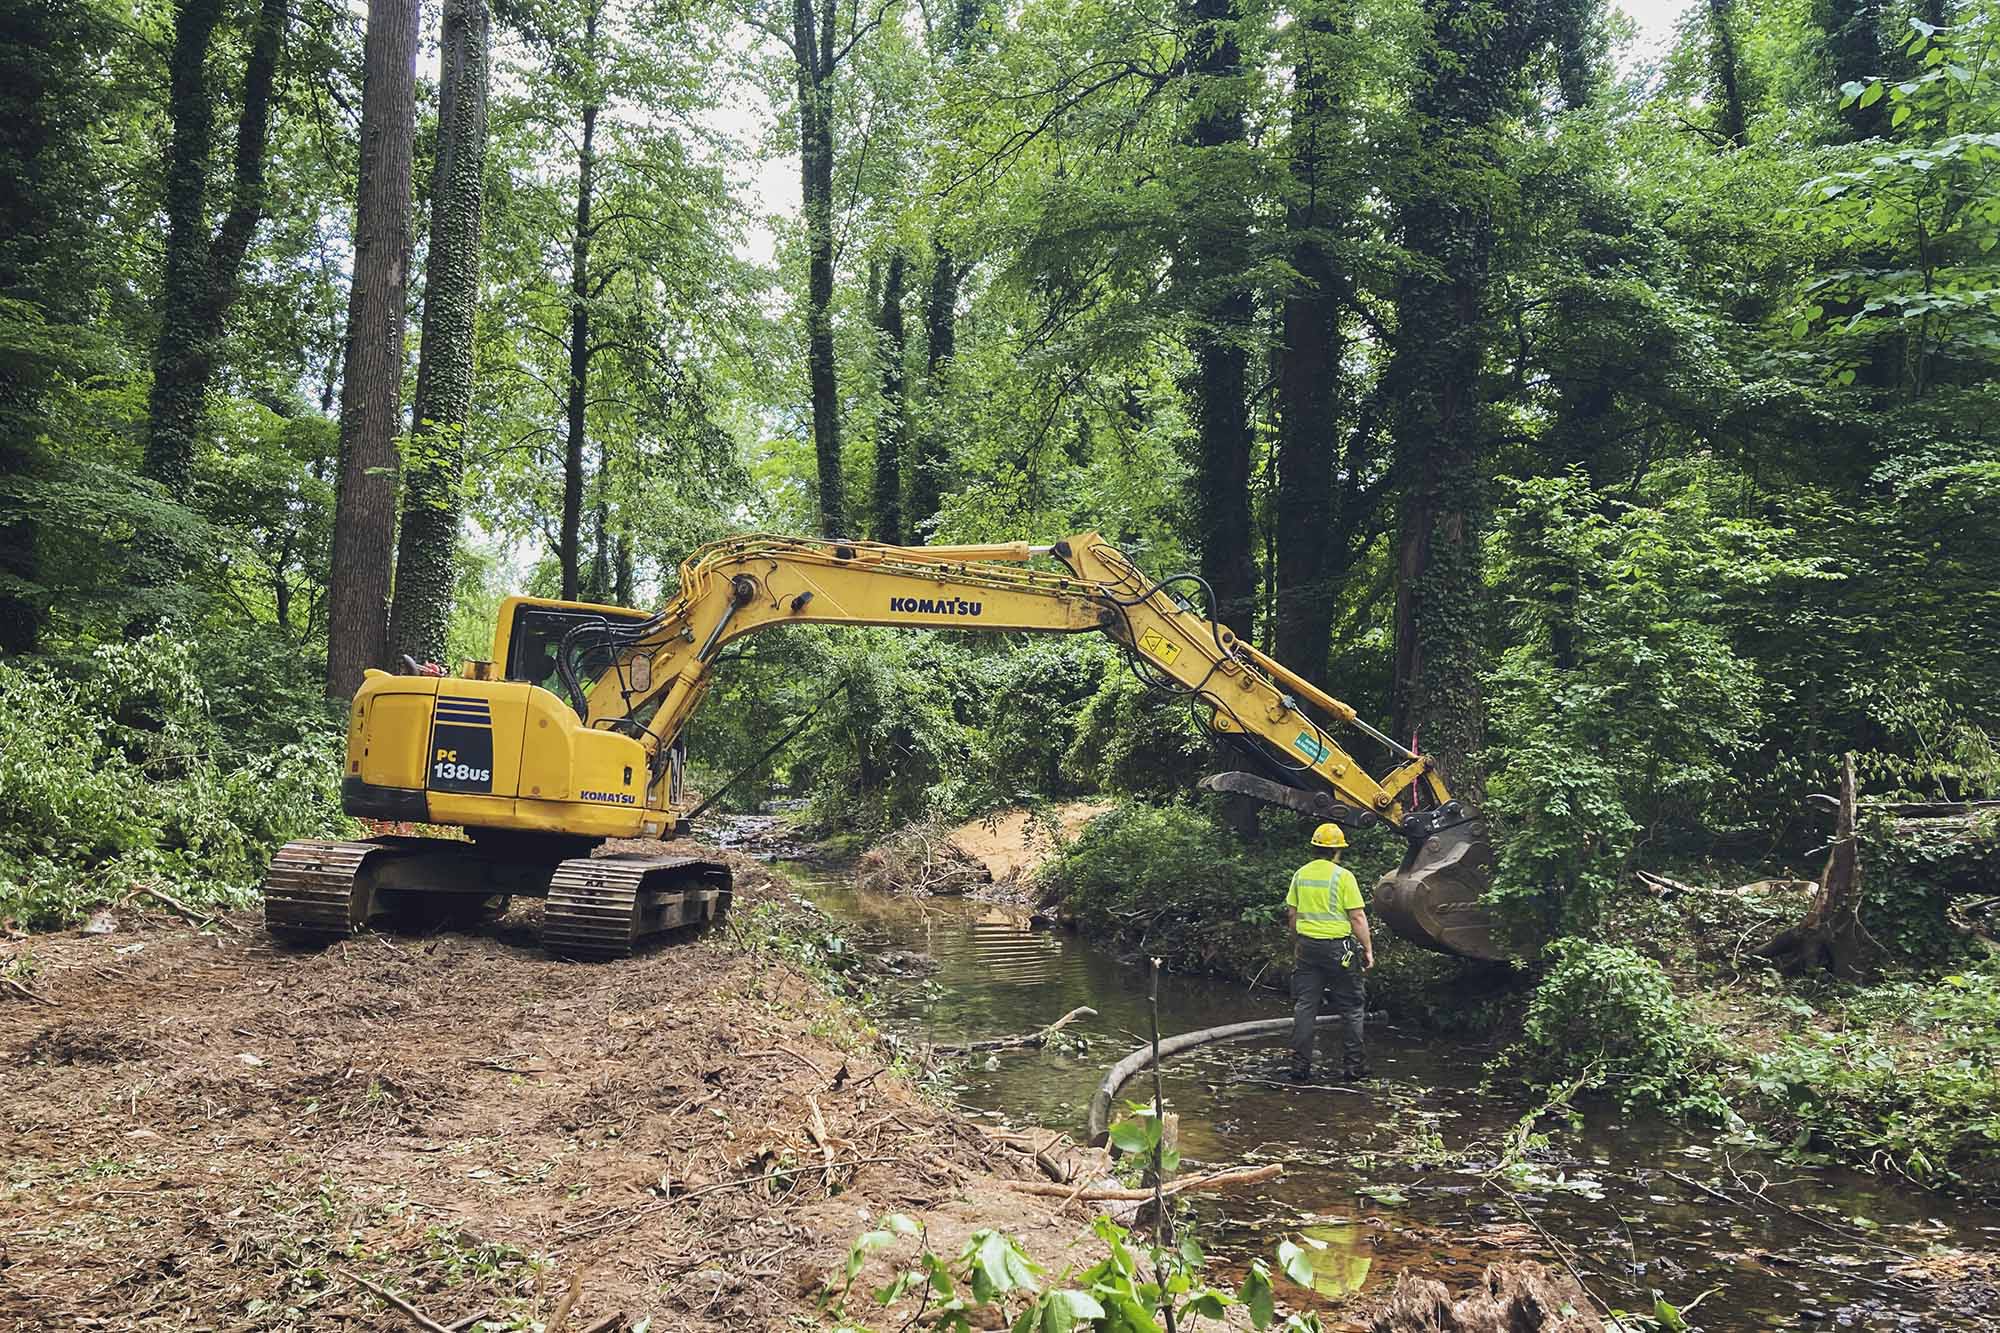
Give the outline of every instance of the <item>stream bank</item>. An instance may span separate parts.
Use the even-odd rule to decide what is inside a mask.
[[[1166,1066],[1166,1107],[1179,1115],[1186,1170],[1279,1160],[1284,1177],[1253,1192],[1194,1204],[1204,1237],[1222,1255],[1266,1254],[1282,1236],[1314,1242],[1323,1294],[1375,1302],[1404,1268],[1460,1286],[1492,1260],[1536,1253],[1554,1264],[1566,1256],[1610,1305],[1650,1311],[1653,1290],[1681,1306],[1712,1290],[1689,1321],[1712,1331],[1832,1327],[1880,1330],[1989,1330],[2000,1293],[2000,1210],[1901,1186],[1891,1176],[1779,1162],[1751,1133],[1717,1137],[1648,1117],[1600,1111],[1565,1133],[1560,1119],[1518,1127],[1523,1108],[1481,1090],[1494,1045],[1377,1026],[1373,1052],[1380,1078],[1363,1090],[1296,1091],[1282,1084],[1282,1048],[1212,1046]],[[852,948],[928,956],[937,969],[924,977],[884,979],[877,1022],[920,1060],[922,1048],[1030,1031],[1083,1004],[1098,1010],[1048,1050],[992,1053],[949,1070],[950,1095],[981,1117],[1083,1133],[1086,1102],[1101,1070],[1137,1043],[1147,1027],[1143,972],[1073,934],[1039,929],[1022,909],[961,899],[912,899],[860,892],[850,877],[823,865],[782,869],[829,916]],[[1211,978],[1172,976],[1163,983],[1160,1025],[1165,1034],[1283,1013],[1284,999]]]

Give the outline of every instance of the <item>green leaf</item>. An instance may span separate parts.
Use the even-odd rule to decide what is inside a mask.
[[[1042,1333],[1067,1333],[1079,1323],[1103,1318],[1106,1312],[1103,1306],[1088,1293],[1079,1290],[1065,1289],[1048,1292],[1041,1300],[1038,1326]]]
[[[1109,1133],[1109,1142],[1122,1153],[1135,1154],[1151,1150],[1152,1143],[1147,1124],[1128,1118],[1115,1123]]]
[[[1260,1262],[1253,1262],[1246,1274],[1238,1294],[1238,1301],[1248,1308],[1254,1329],[1263,1329],[1269,1326],[1274,1314],[1274,1295],[1268,1272]]]
[[[1219,1320],[1225,1317],[1227,1307],[1235,1303],[1227,1294],[1211,1288],[1203,1288],[1181,1307],[1180,1314],[1184,1319],[1191,1315],[1202,1318]]]
[[[1655,1292],[1654,1319],[1669,1333],[1687,1333],[1688,1325],[1678,1309],[1666,1301],[1659,1293]]]
[[[901,1213],[889,1213],[882,1218],[883,1227],[899,1236],[912,1236],[920,1234],[922,1228],[916,1221]]]
[[[1884,94],[1884,85],[1879,81],[1871,83],[1865,92],[1859,97],[1857,105],[1861,108],[1866,108],[1879,101]]]
[[[1299,1246],[1289,1240],[1281,1240],[1275,1249],[1280,1269],[1288,1279],[1296,1284],[1309,1289],[1313,1286],[1314,1268],[1311,1257]]]

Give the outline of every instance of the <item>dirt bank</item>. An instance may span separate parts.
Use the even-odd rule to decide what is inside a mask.
[[[214,933],[128,916],[113,934],[44,936],[0,944],[0,966],[26,985],[0,996],[0,1327],[287,1329],[415,1327],[365,1288],[362,1279],[399,1294],[442,1325],[487,1311],[505,1328],[546,1320],[574,1281],[581,1288],[566,1327],[578,1331],[617,1311],[665,1330],[791,1327],[869,1220],[890,1209],[921,1216],[942,1251],[985,1223],[1019,1231],[1031,1252],[1054,1258],[1083,1225],[1000,1183],[1033,1170],[957,1117],[923,1103],[890,1072],[854,1015],[757,942],[749,917],[775,893],[766,872],[744,863],[736,928],[615,965],[552,962],[535,944],[536,904],[476,934],[364,935],[320,952],[274,947],[248,912]]]
[[[1081,800],[1034,808],[1013,807],[953,826],[941,820],[926,820],[904,827],[861,856],[855,866],[860,885],[873,891],[926,895],[974,894],[981,897],[1017,901],[1025,899],[1032,874],[1090,822],[1112,807],[1108,800]]]

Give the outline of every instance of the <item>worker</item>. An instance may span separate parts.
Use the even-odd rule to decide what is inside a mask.
[[[1312,846],[1321,853],[1294,872],[1285,901],[1295,951],[1292,984],[1294,1011],[1290,1078],[1297,1084],[1311,1079],[1316,1022],[1324,995],[1330,994],[1339,1022],[1333,1037],[1345,1080],[1354,1081],[1369,1077],[1364,1048],[1365,992],[1363,973],[1374,966],[1372,938],[1356,876],[1338,862],[1347,840],[1340,826],[1322,822],[1311,837]]]

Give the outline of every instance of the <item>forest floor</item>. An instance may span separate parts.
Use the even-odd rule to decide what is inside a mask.
[[[665,1330],[808,1326],[829,1274],[837,1278],[855,1236],[892,1210],[924,1221],[932,1248],[950,1255],[981,1225],[1007,1228],[1042,1260],[1059,1262],[1088,1219],[1007,1187],[1034,1165],[968,1120],[921,1099],[886,1063],[863,1019],[759,937],[788,898],[764,869],[740,860],[735,925],[616,964],[563,964],[538,949],[534,903],[475,933],[361,936],[317,952],[274,946],[253,912],[236,912],[210,930],[123,914],[107,934],[73,932],[0,942],[0,969],[16,981],[0,999],[0,1326],[177,1329],[417,1327],[367,1287],[391,1290],[441,1325],[487,1313],[499,1328],[539,1325],[577,1283],[568,1329],[580,1332],[616,1312]]]

